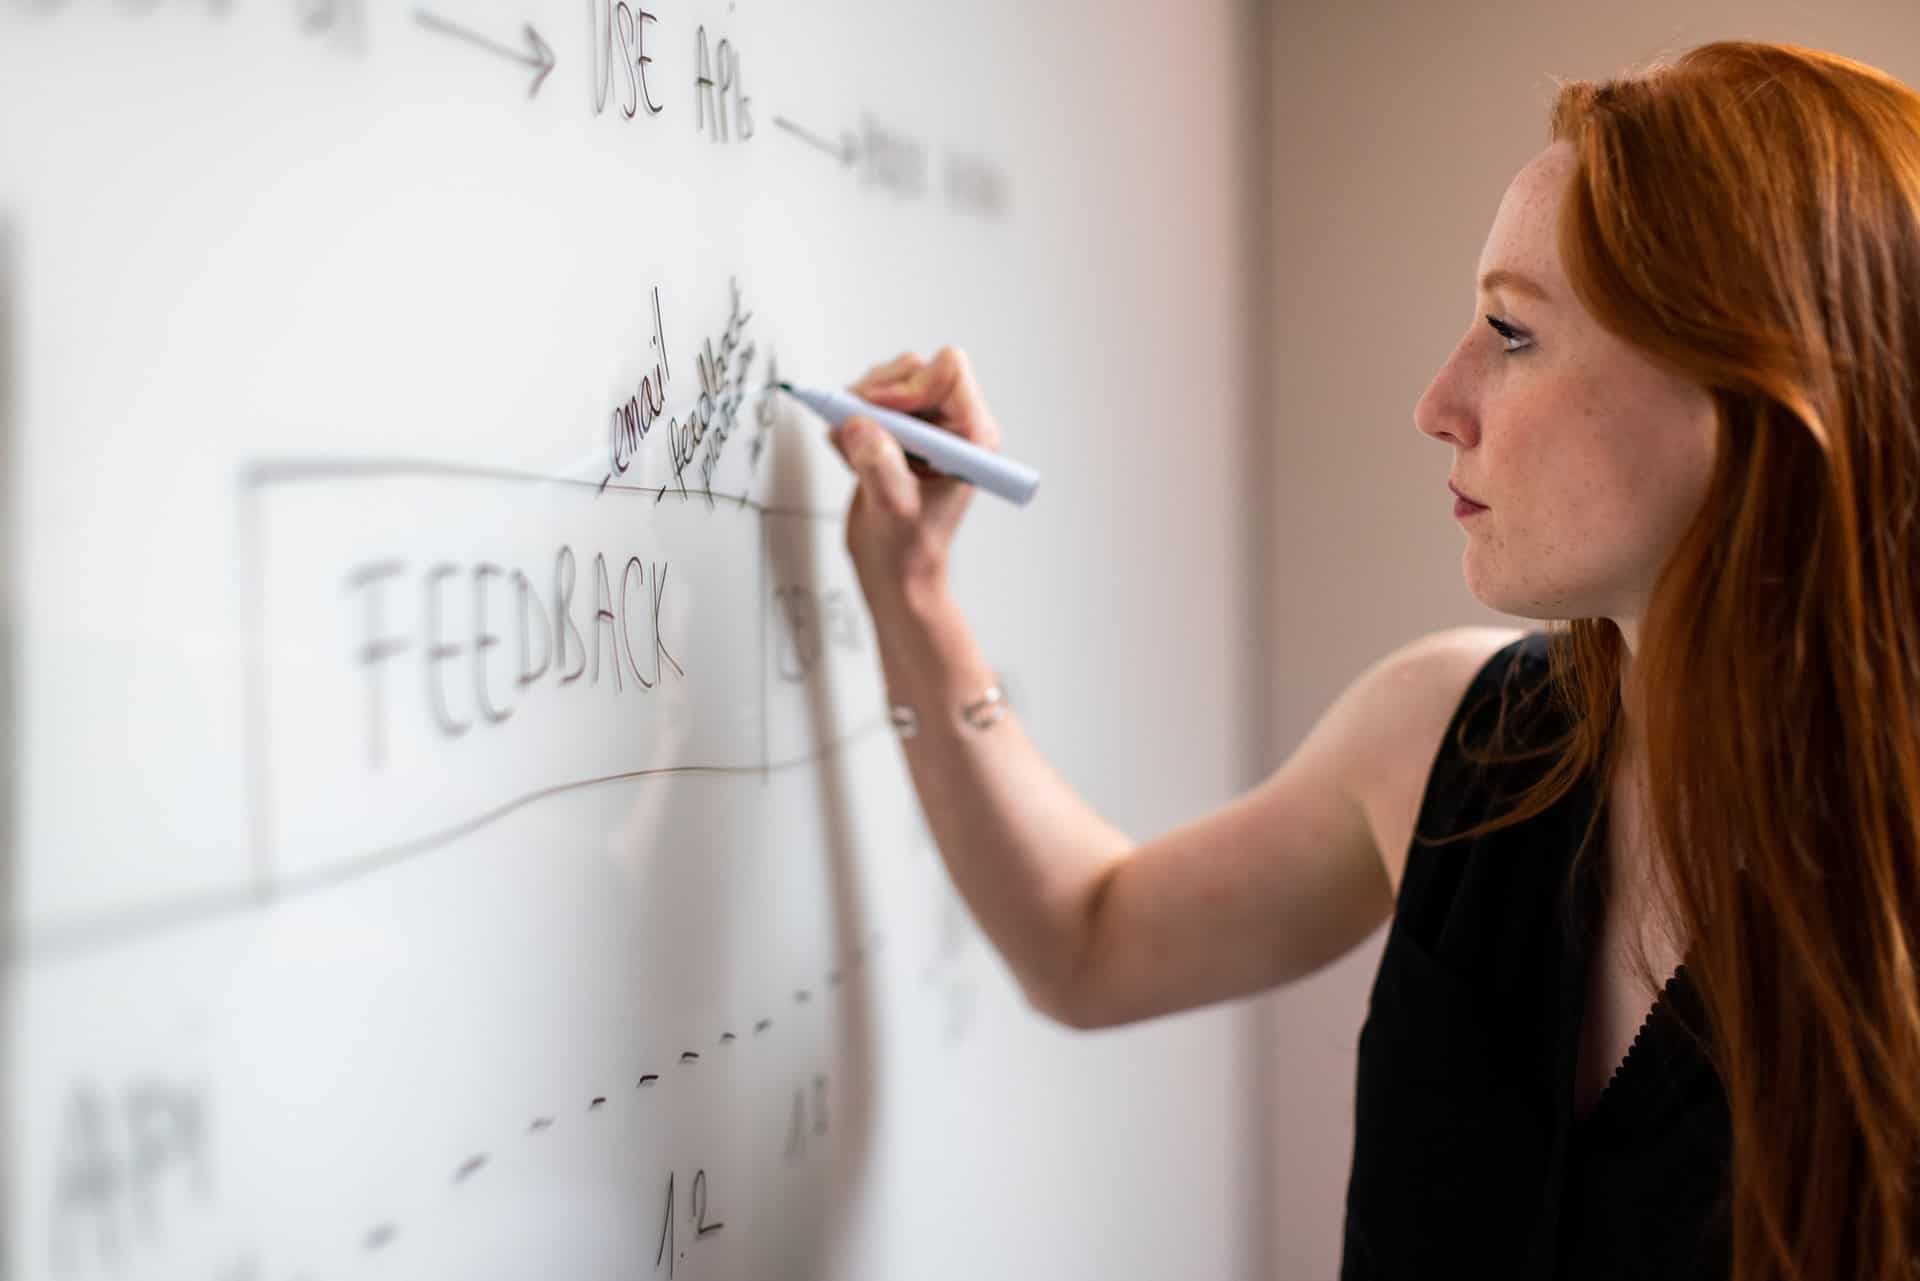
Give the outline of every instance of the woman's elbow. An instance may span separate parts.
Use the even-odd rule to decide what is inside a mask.
[[[1022,989],[1028,1003],[1035,1011],[1064,1026],[1079,1031],[1096,1030],[1112,1026],[1116,1021],[1094,1001],[1089,999],[1085,984],[1067,981],[1042,982],[1029,979],[1022,981]]]

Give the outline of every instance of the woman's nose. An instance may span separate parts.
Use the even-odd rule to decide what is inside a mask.
[[[1457,348],[1437,372],[1416,404],[1414,414],[1415,428],[1429,437],[1449,442],[1460,448],[1469,448],[1477,442],[1478,432],[1477,420],[1466,389],[1460,366],[1460,352]]]

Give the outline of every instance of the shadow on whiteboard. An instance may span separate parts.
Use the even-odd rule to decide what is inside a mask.
[[[856,1191],[866,1167],[871,1141],[874,991],[871,967],[861,966],[850,971],[843,987],[834,1049],[836,1078],[845,1086],[835,1126],[833,1192],[828,1201],[834,1215],[862,1202]],[[833,956],[858,955],[870,933],[860,887],[856,781],[847,751],[822,755],[815,778],[824,844],[818,855],[826,859],[833,937],[825,942]],[[799,538],[776,537],[784,522],[764,521],[767,561],[775,582],[816,583],[832,577],[825,563],[828,556],[836,557],[835,570],[845,570],[841,525],[808,521],[794,523],[806,532]],[[780,433],[771,451],[769,493],[807,492],[814,487],[809,463],[829,458],[825,450],[807,447],[798,433]],[[805,685],[812,741],[822,741],[836,734],[835,667],[823,663]],[[832,1219],[824,1245],[831,1259],[838,1231],[847,1225]]]
[[[797,1219],[783,1235],[782,1263],[801,1276],[825,1274],[849,1225],[836,1220],[842,1208],[863,1204],[859,1191],[870,1158],[876,1005],[875,967],[842,962],[862,956],[875,930],[862,887],[860,858],[872,856],[860,810],[861,748],[878,733],[849,732],[850,715],[865,709],[875,677],[873,647],[844,552],[842,520],[820,507],[819,493],[831,484],[821,467],[834,461],[814,432],[774,432],[757,481],[764,507],[758,515],[759,602],[743,617],[758,619],[764,641],[758,676],[766,692],[760,703],[766,773],[712,770],[723,788],[762,788],[770,775],[815,809],[811,815],[785,814],[777,830],[753,837],[730,826],[750,806],[728,805],[736,819],[716,819],[714,794],[704,787],[646,782],[628,788],[621,816],[607,831],[601,855],[616,867],[635,904],[670,902],[676,915],[697,923],[700,983],[719,993],[733,987],[727,970],[764,944],[750,909],[734,902],[724,866],[738,841],[756,839],[766,847],[751,856],[819,863],[797,882],[821,887],[826,902],[790,904],[801,919],[824,921],[825,935],[807,942],[822,972],[833,966],[838,997],[815,1007],[834,1010],[826,1067],[835,1085],[829,1183],[809,1198],[821,1217]],[[678,763],[715,754],[690,736],[698,719],[679,716],[646,741],[649,757],[638,769],[671,772]],[[669,614],[658,625],[669,636],[688,635],[691,629]]]

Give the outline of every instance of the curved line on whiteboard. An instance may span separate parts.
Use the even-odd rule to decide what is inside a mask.
[[[6,965],[68,959],[222,916],[267,908],[280,901],[328,889],[393,866],[473,832],[539,800],[585,788],[678,774],[699,774],[756,777],[810,765],[891,725],[887,717],[875,717],[811,751],[785,760],[737,766],[673,766],[622,772],[559,784],[531,791],[454,825],[402,843],[370,851],[317,872],[281,879],[272,888],[224,890],[80,921],[27,930],[21,940],[9,940]]]
[[[844,511],[775,505],[752,499],[745,494],[726,493],[706,488],[685,488],[678,484],[640,485],[562,475],[543,474],[514,468],[424,459],[333,458],[322,456],[266,457],[251,460],[238,469],[242,489],[250,491],[278,485],[361,479],[385,476],[431,476],[458,479],[480,479],[569,486],[608,492],[681,498],[684,502],[702,498],[712,506],[724,504],[736,510],[751,510],[762,515],[836,522],[845,519]]]

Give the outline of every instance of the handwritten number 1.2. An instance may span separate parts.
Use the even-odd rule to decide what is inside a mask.
[[[670,1279],[674,1276],[677,1261],[681,1256],[677,1250],[676,1222],[675,1177],[670,1171],[661,1236],[656,1254],[656,1272],[664,1263]],[[705,1172],[703,1168],[696,1172],[691,1200],[690,1218],[694,1225],[696,1240],[722,1230],[724,1223],[707,1223],[707,1180]]]

